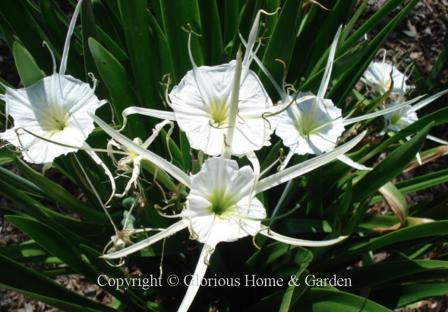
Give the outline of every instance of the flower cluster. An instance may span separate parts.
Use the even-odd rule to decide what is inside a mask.
[[[128,237],[138,230],[129,229],[125,221],[122,232],[112,223],[116,231],[106,249],[103,259],[119,259],[145,248],[186,228],[193,238],[204,245],[194,273],[200,279],[205,275],[210,258],[217,245],[222,242],[232,242],[244,237],[262,235],[280,242],[297,246],[320,247],[338,243],[347,237],[334,237],[321,241],[302,240],[277,233],[264,224],[268,214],[262,202],[257,198],[258,194],[305,174],[336,159],[358,170],[371,170],[345,155],[364,138],[364,132],[345,142],[341,138],[349,125],[380,116],[387,118],[389,129],[397,131],[417,120],[416,111],[442,95],[445,91],[424,99],[420,97],[407,101],[404,96],[411,87],[406,84],[407,76],[385,62],[372,64],[361,79],[378,95],[390,94],[387,106],[372,113],[353,117],[345,116],[330,98],[326,97],[342,27],[338,30],[330,47],[320,86],[316,94],[308,90],[292,91],[278,84],[256,55],[258,29],[263,11],[258,11],[247,40],[240,38],[245,48],[244,56],[240,50],[233,61],[215,66],[197,66],[189,46],[189,52],[192,68],[168,94],[169,111],[130,106],[123,111],[124,124],[130,114],[139,114],[161,119],[151,136],[144,141],[139,138],[129,139],[95,115],[95,111],[106,102],[95,95],[95,80],[93,86],[65,74],[71,38],[81,6],[80,0],[70,23],[59,70],[48,76],[28,87],[16,90],[5,86],[6,92],[2,97],[6,104],[6,115],[14,120],[14,126],[0,134],[0,138],[20,149],[26,161],[37,164],[51,164],[55,158],[81,149],[87,151],[94,161],[100,165],[110,180],[112,191],[109,201],[104,203],[97,197],[107,215],[107,204],[113,197],[125,197],[131,189],[137,187],[142,160],[147,160],[187,188],[183,211],[170,217],[180,218],[177,222],[146,239],[133,244]],[[185,171],[148,149],[165,125],[176,125],[186,134],[190,147],[208,156],[195,175]],[[85,141],[94,128],[94,122],[111,137],[106,150],[116,168],[117,176],[130,176],[122,193],[116,195],[115,176],[94,152],[99,150],[89,146]],[[256,152],[270,144],[274,132],[289,151],[279,170],[266,178],[261,170]],[[275,106],[256,73],[251,68],[253,60],[278,91],[279,100]],[[190,286],[178,310],[187,312],[199,288],[198,283]],[[305,161],[288,166],[294,155],[316,155]],[[245,158],[251,165],[239,166],[239,158]],[[114,154],[122,155],[117,160]],[[127,212],[127,220],[132,213]]]

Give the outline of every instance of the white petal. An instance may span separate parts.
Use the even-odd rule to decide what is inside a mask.
[[[331,151],[311,159],[285,169],[266,178],[259,181],[256,188],[256,193],[259,193],[283,183],[302,175],[330,162],[339,156],[346,153],[361,141],[365,134],[364,132],[348,142],[338,147]]]
[[[373,169],[371,168],[359,163],[354,161],[350,158],[345,155],[340,155],[339,157],[338,155],[338,160],[339,160],[349,166],[358,170],[369,171]]]
[[[340,135],[344,132],[345,129],[342,123],[341,114],[341,110],[335,106],[331,100],[325,99],[321,99],[315,96],[305,101],[299,99],[310,94],[306,93],[302,93],[296,96],[300,102],[296,104],[295,100],[290,107],[277,116],[277,124],[276,133],[282,140],[284,144],[297,154],[303,155],[306,154],[320,154],[334,148]],[[288,101],[293,100],[292,96]]]
[[[225,138],[228,129],[224,126],[219,128],[214,126],[211,114],[213,105],[222,105],[228,107],[231,87],[235,69],[235,61],[214,67],[205,66],[197,67],[196,71],[208,85],[198,84],[191,70],[187,73],[178,86],[174,87],[169,95],[174,113],[179,126],[186,134],[191,147],[202,151],[209,155],[216,156],[222,154],[226,145]],[[272,131],[267,121],[262,118],[262,113],[272,107],[272,103],[258,78],[253,72],[249,72],[248,76],[242,81],[239,93],[238,107],[239,111],[234,137],[232,154],[239,155],[245,154],[261,148],[268,142]],[[201,88],[207,88],[207,96],[203,95]],[[258,112],[254,117],[253,111]]]
[[[127,118],[129,115],[136,114],[153,117],[165,120],[171,120],[171,121],[175,120],[175,117],[173,112],[158,110],[139,107],[133,106],[132,106],[123,110],[122,114],[123,120],[123,124],[122,129],[124,129],[127,123]]]
[[[145,149],[138,145],[128,138],[124,136],[112,128],[98,117],[92,115],[92,117],[99,126],[115,140],[127,148],[135,152],[144,158],[150,161],[171,175],[180,182],[187,186],[190,186],[190,177],[184,172],[176,166],[150,151]]]
[[[415,103],[419,100],[425,96],[419,96],[411,100],[401,103],[397,103],[388,107],[384,109],[379,110],[375,112],[343,120],[344,127],[361,121],[375,118],[375,117],[387,115],[403,109],[409,110],[411,104]]]
[[[316,241],[299,239],[286,236],[280,234],[273,231],[266,227],[263,227],[259,233],[280,242],[296,246],[313,247],[323,247],[333,245],[345,240],[349,236],[341,236],[335,239]]]
[[[394,86],[392,92],[401,94],[405,94],[410,87],[406,84],[407,77],[397,69],[397,68],[390,64],[382,62],[372,62],[367,69],[362,78],[363,82],[369,85],[374,89],[383,94],[389,90],[391,81],[391,73]]]
[[[319,90],[317,94],[317,97],[322,98],[324,98],[329,84],[335,56],[337,44],[341,33],[342,27],[343,26],[340,26],[333,40],[332,44],[330,48],[329,54],[326,67],[324,73]]]
[[[261,220],[265,218],[266,214],[265,210],[261,202],[253,196],[253,190],[255,181],[255,175],[252,169],[248,166],[238,169],[237,163],[233,160],[221,158],[210,158],[204,164],[200,172],[191,178],[191,191],[187,198],[187,207],[182,214],[184,219],[190,223],[191,230],[197,237],[198,241],[211,245],[215,245],[221,241],[230,242],[251,234],[244,225],[246,221],[254,226],[260,224]],[[229,205],[229,210],[218,215],[211,210],[213,198],[212,197],[217,194],[224,197],[223,202]]]
[[[115,252],[110,253],[102,256],[102,258],[109,259],[116,259],[121,258],[138,251],[147,247],[182,230],[188,227],[187,223],[182,220],[175,223],[169,227],[162,231],[153,235],[152,236],[130,246]]]
[[[70,41],[74,31],[74,29],[76,25],[76,21],[81,9],[82,4],[82,0],[79,0],[77,4],[68,28],[67,34],[64,45],[63,53],[62,55],[60,68],[59,73],[64,74],[66,70],[67,63],[69,50],[70,46]]]
[[[431,135],[429,135],[428,134],[427,139],[440,144],[444,145],[448,145],[448,141],[441,139]]]
[[[178,312],[187,312],[189,309],[200,287],[201,282],[206,272],[207,268],[207,263],[209,258],[211,254],[211,247],[206,245],[205,244],[199,257],[198,262],[193,275],[194,282],[189,286],[185,295],[178,309]]]

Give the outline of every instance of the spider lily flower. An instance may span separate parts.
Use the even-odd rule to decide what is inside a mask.
[[[342,241],[345,237],[322,241],[312,241],[293,238],[278,234],[261,223],[266,216],[266,211],[262,204],[255,195],[302,175],[331,161],[348,151],[361,141],[365,133],[338,147],[329,152],[283,170],[265,178],[260,179],[258,174],[259,168],[256,158],[250,159],[255,164],[253,169],[249,166],[240,168],[235,160],[222,157],[214,157],[207,159],[199,172],[191,176],[157,155],[143,148],[113,129],[98,117],[94,116],[96,123],[108,134],[121,145],[138,153],[143,159],[147,159],[185,185],[189,190],[186,202],[186,207],[178,216],[180,220],[159,233],[123,249],[104,255],[104,259],[119,259],[153,244],[184,229],[188,229],[194,238],[204,244],[194,274],[200,282],[205,274],[210,257],[217,244],[221,242],[231,242],[247,236],[253,236],[261,234],[281,242],[294,245],[313,247],[330,245]],[[187,311],[193,301],[198,290],[200,283],[190,285],[178,311]]]
[[[398,132],[410,125],[418,120],[417,111],[431,103],[435,100],[444,95],[448,93],[448,89],[439,92],[425,99],[414,105],[407,105],[398,110],[389,113],[384,116],[386,124],[388,130],[395,132]],[[404,101],[404,96],[399,96],[394,99],[392,99],[388,105],[389,107],[402,106],[399,101]],[[443,140],[431,135],[427,135],[427,139],[440,144],[444,145],[448,143],[444,140]],[[419,153],[416,154],[418,163],[422,166],[421,158]]]
[[[190,47],[191,33],[189,37],[189,55],[193,67],[171,91],[166,99],[172,111],[163,111],[133,107],[127,108],[123,113],[124,120],[129,115],[137,113],[158,118],[176,121],[181,130],[185,132],[191,147],[202,151],[208,155],[217,156],[226,152],[232,155],[245,155],[257,150],[268,144],[274,127],[262,116],[264,112],[269,111],[273,105],[267,93],[257,75],[249,69],[254,55],[254,49],[260,18],[260,14],[265,11],[260,11],[257,15],[251,29],[245,54],[240,60],[234,60],[228,63],[215,66],[197,66],[193,58]],[[231,138],[227,137],[230,128]]]
[[[389,130],[397,132],[405,128],[419,119],[415,110],[413,110],[411,106],[407,106],[409,107],[404,107],[399,110],[395,111],[384,116],[387,126]],[[394,101],[387,106],[392,107],[398,103]]]
[[[331,99],[326,99],[325,95],[328,88],[330,78],[337,46],[342,27],[340,27],[337,32],[331,45],[327,63],[317,96],[309,92],[290,95],[279,86],[261,62],[256,58],[255,60],[262,70],[273,83],[281,98],[279,106],[281,108],[274,118],[277,126],[275,130],[276,135],[280,137],[285,145],[289,148],[289,152],[281,168],[284,169],[294,154],[304,155],[309,154],[319,155],[335,148],[338,140],[341,135],[345,130],[341,109],[335,106]],[[355,162],[344,155],[340,155],[338,159],[351,166],[357,169],[364,170],[371,169]]]
[[[117,169],[120,173],[119,176],[125,176],[129,174],[131,175],[127,183],[123,192],[119,194],[115,194],[115,196],[121,198],[127,195],[132,186],[136,188],[141,169],[141,165],[142,157],[130,149],[128,149],[112,139],[108,141],[107,147],[108,155],[112,160]],[[164,126],[168,125],[172,126],[172,122],[166,120],[156,125],[151,136],[143,142],[140,138],[136,138],[132,141],[143,148],[147,149],[152,143],[156,138]],[[117,160],[114,155],[113,151],[113,147],[114,147],[120,150],[124,150],[127,154],[127,155]]]
[[[56,64],[54,56],[50,50],[53,61],[53,74],[42,79],[29,87],[19,89],[15,89],[5,86],[6,92],[0,97],[5,103],[7,120],[10,115],[14,121],[14,126],[0,134],[0,138],[23,150],[24,159],[28,162],[38,164],[51,164],[55,158],[77,150],[72,146],[82,146],[94,127],[93,119],[89,115],[105,103],[97,98],[94,92],[95,86],[91,88],[89,84],[83,82],[65,73],[66,69],[71,37],[81,8],[82,0],[80,0],[77,5],[68,29],[61,61],[59,72],[56,72]]]
[[[341,31],[340,27],[332,43],[323,77],[317,95],[310,93],[298,93],[291,95],[280,86],[259,59],[254,55],[254,59],[259,67],[272,83],[280,96],[280,103],[274,107],[271,114],[266,115],[277,120],[275,132],[282,140],[285,146],[289,147],[289,152],[281,168],[286,166],[294,154],[320,154],[332,150],[337,144],[339,138],[344,131],[346,127],[355,123],[381,116],[388,116],[405,109],[409,113],[425,106],[444,94],[444,91],[422,100],[424,96],[420,96],[408,101],[404,101],[374,112],[354,117],[343,117],[342,112],[330,99],[326,99],[325,95],[328,88],[338,41]],[[370,170],[370,168],[355,162],[345,155],[340,155],[337,159],[358,170]]]
[[[408,91],[413,87],[406,83],[407,78],[405,74],[400,71],[394,66],[390,64],[385,62],[385,57],[382,62],[372,62],[362,76],[361,81],[372,88],[376,92],[382,95],[389,91],[392,86],[392,94],[404,95]]]

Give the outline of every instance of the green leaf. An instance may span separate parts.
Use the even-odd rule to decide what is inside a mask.
[[[121,24],[124,30],[127,45],[127,49],[133,72],[135,78],[135,82],[143,104],[147,107],[156,107],[158,99],[157,90],[156,88],[161,76],[158,66],[154,66],[154,62],[158,60],[159,57],[155,46],[150,43],[150,35],[148,29],[148,22],[146,8],[147,4],[147,0],[135,0],[131,1],[125,0],[118,0],[118,5],[121,17]]]
[[[38,272],[20,264],[0,254],[0,285],[4,287],[23,294],[32,298],[49,304],[64,311],[71,312],[81,312],[85,311],[89,312],[100,311],[116,311],[111,308],[88,299],[59,285]]]
[[[397,261],[387,261],[365,266],[361,268],[354,268],[350,270],[344,271],[344,277],[349,277],[354,282],[351,289],[355,290],[367,287],[377,288],[381,289],[384,284],[396,283],[397,284],[404,281],[411,276],[421,273],[429,273],[432,271],[440,272],[440,275],[448,273],[448,261],[434,260],[401,260]]]
[[[423,143],[432,125],[430,124],[420,131],[409,141],[395,149],[389,156],[376,166],[373,170],[368,173],[353,186],[353,202],[359,202],[374,193],[382,186],[401,173],[403,169],[416,155]]]
[[[292,283],[286,290],[284,294],[279,308],[279,312],[287,312],[292,310],[292,308],[303,293],[306,289],[305,283],[301,283],[297,286]],[[302,252],[299,259],[300,267],[295,275],[298,279],[302,275],[311,262],[313,258],[312,252],[306,249],[302,248]]]
[[[79,251],[75,248],[74,242],[69,241],[53,229],[29,217],[12,215],[7,215],[6,219],[15,226],[35,240],[39,245],[53,255],[57,257],[67,264],[76,271],[80,273],[85,271],[86,269],[85,263],[81,259]]]
[[[83,2],[81,10],[82,41],[83,57],[84,63],[85,79],[88,80],[88,73],[90,72],[96,75],[97,71],[91,54],[89,50],[88,41],[89,37],[97,38],[96,33],[96,28],[94,14],[91,0],[87,0]]]
[[[53,45],[39,24],[29,10],[29,6],[27,6],[25,1],[0,1],[0,14],[14,32],[16,36],[37,61],[39,65],[47,71],[51,71],[51,59],[47,49],[42,47],[42,42],[45,41],[51,46]]]
[[[295,44],[296,36],[302,17],[302,0],[286,0],[283,6],[279,17],[265,51],[263,55],[262,62],[277,82],[281,82],[284,75],[284,71],[288,69],[291,64],[291,59]],[[284,62],[284,67],[277,60]],[[265,85],[269,85],[266,80],[264,78]],[[266,18],[273,18],[269,16]]]
[[[395,292],[399,294],[399,298],[396,304],[397,307],[402,307],[421,300],[427,298],[439,297],[444,296],[448,293],[448,282],[437,282],[435,283],[419,283],[404,285],[399,285],[391,289],[387,290],[391,292]]]
[[[201,24],[203,25],[202,30],[204,45],[204,51],[208,51],[207,52],[204,57],[207,64],[214,65],[222,63],[223,59],[223,42],[220,17],[216,0],[199,0],[199,5],[201,13]]]
[[[44,73],[40,69],[36,63],[32,55],[18,42],[14,42],[13,47],[13,53],[14,59],[22,84],[26,87],[31,85],[35,83],[44,78]]]
[[[173,1],[166,1],[158,0],[156,4],[160,9],[163,27],[167,38],[171,56],[174,66],[174,82],[177,83],[185,75],[187,71],[191,69],[191,63],[188,56],[188,34],[184,29],[190,27],[198,34],[202,28],[201,24],[199,8],[197,0]],[[204,63],[204,58],[197,35],[192,34],[192,41],[191,45],[192,53],[196,63],[200,65]]]
[[[448,182],[448,169],[444,169],[446,170],[441,170],[429,173],[424,175],[398,182],[396,185],[401,192],[406,193],[414,192],[426,189],[444,183]]]
[[[336,266],[343,262],[353,258],[355,256],[369,251],[373,252],[384,248],[388,249],[392,248],[398,244],[406,242],[408,247],[410,242],[417,240],[432,239],[448,235],[448,221],[437,221],[413,226],[406,227],[388,234],[366,240],[362,242],[349,244],[350,246],[341,247],[334,250],[335,254],[324,259],[318,265],[313,268],[316,270],[320,270],[329,266]]]
[[[324,312],[361,312],[392,312],[389,309],[364,297],[359,296],[346,292],[321,288],[313,288],[307,295],[305,304],[301,301],[295,306],[295,310],[300,308],[301,311]]]
[[[0,180],[7,184],[15,189],[21,190],[21,191],[35,195],[43,195],[43,194],[42,190],[33,183],[32,183],[26,179],[6,169],[7,168],[0,167]]]
[[[8,164],[14,161],[15,157],[16,157],[15,153],[11,150],[7,148],[1,148],[0,151],[0,166],[3,165]]]
[[[85,205],[80,201],[73,197],[71,193],[58,184],[47,178],[34,170],[21,160],[17,159],[15,163],[17,166],[28,179],[35,184],[40,186],[40,189],[45,193],[48,198],[77,213],[87,220],[99,222],[104,222],[107,220],[104,214],[97,211],[93,210],[89,207]]]
[[[89,38],[89,47],[101,77],[105,84],[112,98],[112,102],[115,112],[116,117],[121,121],[121,112],[127,107],[137,105],[139,102],[130,82],[130,79],[125,69],[112,54],[93,38]],[[130,133],[140,136],[144,136],[145,133],[143,124],[139,118],[135,118],[134,121],[129,123]]]

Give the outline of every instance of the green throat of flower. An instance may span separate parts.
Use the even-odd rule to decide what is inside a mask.
[[[213,101],[209,106],[208,115],[209,113],[210,122],[212,126],[219,128],[223,128],[228,124],[229,114],[229,106],[226,102],[222,101]]]
[[[391,116],[390,119],[390,123],[393,124],[398,124],[401,118],[402,117],[398,114],[395,114]]]
[[[41,124],[42,128],[47,131],[52,132],[57,132],[62,131],[67,127],[68,123],[66,116],[48,116]]]
[[[308,136],[312,134],[319,129],[321,125],[317,123],[313,120],[310,118],[299,118],[296,122],[296,128],[300,135],[303,136]]]
[[[209,212],[216,215],[221,216],[229,212],[233,211],[235,204],[235,203],[234,199],[223,191],[221,190],[215,190],[209,197],[208,199],[211,204],[208,208]]]

